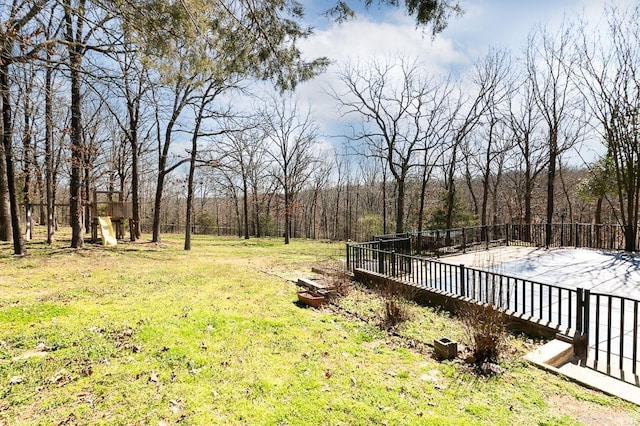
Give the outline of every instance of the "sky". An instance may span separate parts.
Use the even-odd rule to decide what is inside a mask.
[[[471,67],[476,59],[487,53],[490,48],[508,48],[516,57],[523,51],[528,35],[536,26],[544,26],[552,31],[560,26],[563,20],[583,19],[591,23],[602,23],[606,1],[598,0],[459,0],[464,12],[463,16],[450,18],[448,27],[433,39],[429,32],[416,27],[413,18],[407,16],[403,9],[373,4],[368,11],[359,6],[359,12],[355,18],[339,24],[333,22],[322,16],[322,12],[331,6],[332,0],[304,0],[307,22],[315,28],[313,35],[299,44],[306,57],[326,56],[333,61],[327,72],[309,82],[303,83],[297,90],[297,96],[302,102],[310,105],[327,139],[341,140],[341,123],[344,119],[339,116],[336,103],[327,93],[330,87],[339,85],[335,73],[338,66],[346,60],[368,59],[377,56],[393,56],[398,54],[410,57],[418,57],[434,75],[452,70],[463,73]],[[350,4],[358,5],[358,0],[351,0]],[[620,0],[616,4],[624,3]]]

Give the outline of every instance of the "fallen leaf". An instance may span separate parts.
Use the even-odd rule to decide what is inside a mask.
[[[159,382],[159,378],[156,372],[151,372],[149,379],[150,382],[158,383]]]
[[[324,374],[326,378],[330,378],[332,374],[330,370],[326,369],[324,372]]]
[[[180,401],[175,400],[171,400],[169,410],[174,414],[176,414],[180,412],[181,410],[181,406]]]
[[[58,383],[62,381],[65,377],[66,376],[66,372],[63,370],[59,370],[61,371],[56,372],[53,376],[49,378],[49,382],[52,383]]]
[[[17,376],[12,376],[9,381],[10,384],[12,385],[22,383],[24,379],[23,376],[19,376],[15,375]]]

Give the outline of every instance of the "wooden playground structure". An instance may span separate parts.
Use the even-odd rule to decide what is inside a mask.
[[[91,235],[94,242],[98,242],[98,232],[100,228],[99,218],[104,217],[109,217],[114,230],[116,239],[123,239],[125,232],[125,219],[129,224],[129,231],[132,240],[132,235],[134,231],[132,227],[133,221],[131,218],[131,207],[129,202],[124,202],[123,191],[101,191],[94,189],[92,192],[92,198],[88,204],[90,211]]]

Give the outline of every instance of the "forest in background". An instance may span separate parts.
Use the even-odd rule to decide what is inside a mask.
[[[142,4],[78,0],[5,2],[2,8],[0,81],[3,139],[0,166],[0,240],[14,240],[14,253],[24,253],[23,239],[37,223],[48,226],[48,240],[55,238],[56,226],[72,226],[72,247],[81,247],[92,220],[88,206],[93,190],[122,193],[135,239],[148,232],[157,243],[163,232],[185,232],[185,249],[189,249],[191,232],[242,236],[273,236],[362,240],[374,234],[481,224],[574,222],[617,223],[624,227],[628,250],[636,250],[640,180],[640,146],[637,133],[640,114],[640,10],[607,9],[607,27],[596,29],[578,20],[566,22],[558,29],[534,28],[520,53],[494,47],[465,73],[434,74],[415,57],[383,57],[339,63],[339,85],[327,88],[346,123],[338,142],[323,134],[312,110],[296,99],[295,86],[325,70],[328,58],[303,58],[295,43],[312,32],[301,24],[303,10],[293,1],[166,2],[153,0]]]

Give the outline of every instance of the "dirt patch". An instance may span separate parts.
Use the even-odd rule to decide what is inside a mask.
[[[558,416],[563,415],[569,416],[588,426],[599,426],[612,424],[619,425],[634,425],[638,423],[636,418],[615,408],[603,406],[589,401],[583,401],[567,395],[556,394],[547,398],[547,403],[549,404],[551,412]]]

